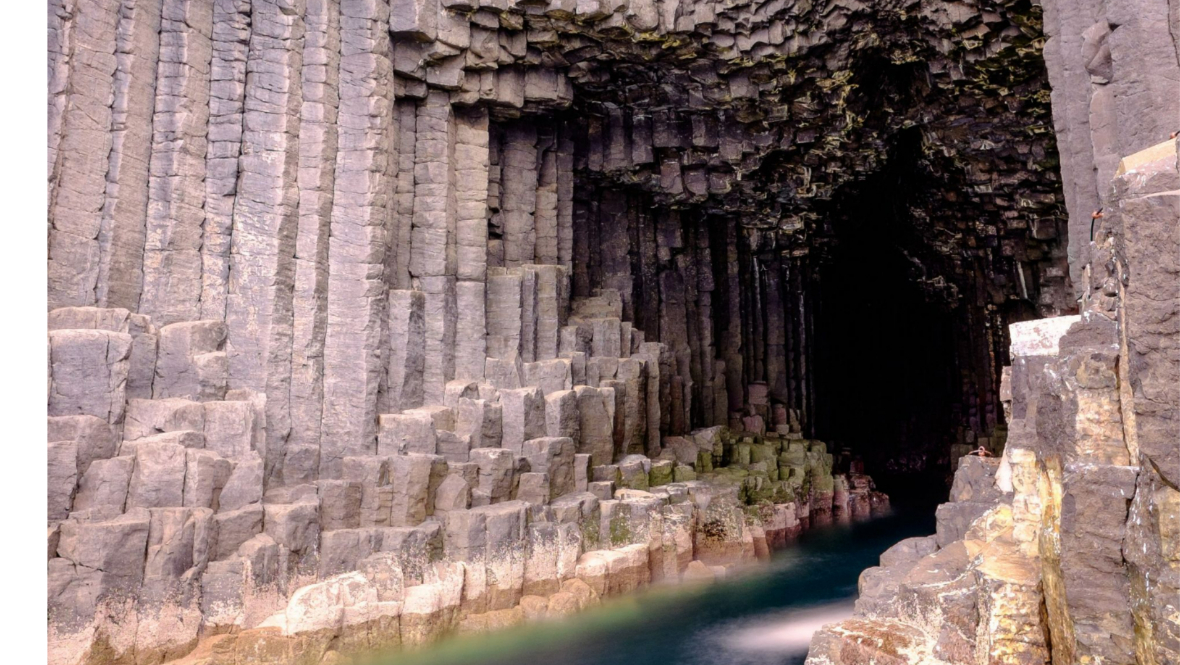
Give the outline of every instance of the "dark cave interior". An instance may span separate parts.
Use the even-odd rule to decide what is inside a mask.
[[[830,215],[834,237],[824,261],[816,272],[815,348],[816,404],[814,435],[863,459],[867,471],[894,495],[909,493],[913,487],[931,484],[906,482],[915,475],[945,476],[949,468],[950,446],[960,441],[964,402],[972,399],[980,386],[961,383],[956,335],[966,333],[957,323],[964,304],[931,299],[912,279],[925,273],[908,210],[922,195],[922,174],[917,170],[918,138],[913,131],[902,136],[884,167],[835,200]],[[982,399],[995,394],[985,390]]]

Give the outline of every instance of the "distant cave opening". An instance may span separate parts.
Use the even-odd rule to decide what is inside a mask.
[[[618,302],[618,315],[634,332],[631,354],[648,342],[660,343],[650,357],[660,376],[660,434],[674,438],[716,425],[788,445],[798,439],[825,441],[840,473],[857,461],[887,494],[924,504],[945,499],[957,458],[980,446],[997,455],[1004,447],[1007,433],[999,397],[1001,369],[1007,362],[1007,324],[1069,310],[1071,288],[1065,268],[1064,216],[1041,176],[1048,155],[1023,139],[987,139],[985,126],[963,118],[937,131],[886,108],[878,119],[883,123],[857,162],[826,161],[806,152],[838,141],[808,126],[781,135],[729,136],[731,126],[702,115],[662,108],[646,113],[598,102],[554,125],[558,149],[567,138],[572,151],[570,296],[575,320],[582,301],[610,293]],[[890,104],[904,108],[925,83],[909,68],[871,62],[864,76],[891,91]],[[994,164],[965,161],[947,146],[951,135],[987,151],[1027,155],[1023,171],[997,184]],[[528,121],[512,120],[493,161],[513,155],[513,133]],[[720,144],[732,161],[715,164],[703,153]],[[587,372],[601,378],[614,372],[588,357]],[[756,161],[737,157],[766,147]],[[539,147],[536,164],[547,164]]]
[[[907,210],[921,192],[921,175],[915,171],[915,140],[903,137],[885,167],[839,197],[829,215],[832,237],[815,278],[816,300],[814,369],[816,390],[815,435],[863,459],[868,473],[892,496],[914,495],[921,487],[944,493],[950,446],[958,441],[962,405],[955,316],[961,304],[935,301],[914,280],[921,275],[923,257],[916,250]]]
[[[933,209],[931,199],[940,195],[939,184],[924,167],[920,132],[909,130],[899,133],[882,168],[834,196],[825,218],[826,237],[813,278],[815,346],[812,371],[815,377],[814,436],[863,460],[867,471],[882,489],[897,499],[928,502],[945,500],[954,457],[980,444],[998,453],[1006,432],[998,397],[1000,367],[1006,364],[1006,323],[1036,316],[1029,303],[1015,298],[989,308],[987,293],[997,287],[982,282],[982,271],[960,271],[959,282],[946,279],[948,257],[933,250],[937,240],[913,218]]]

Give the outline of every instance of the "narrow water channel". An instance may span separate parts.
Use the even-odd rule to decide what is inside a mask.
[[[487,635],[454,637],[421,652],[388,654],[374,661],[379,665],[793,665],[804,661],[811,633],[821,625],[851,614],[859,573],[865,568],[876,564],[879,554],[901,538],[926,535],[935,531],[932,507],[916,508],[898,508],[890,515],[855,524],[836,524],[812,529],[757,570],[707,586],[653,588],[628,597],[609,600],[601,606],[560,621],[533,624]]]

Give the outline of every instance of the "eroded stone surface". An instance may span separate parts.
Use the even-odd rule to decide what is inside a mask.
[[[827,513],[866,516],[883,502],[850,454],[817,441],[815,310],[844,229],[880,212],[924,302],[944,309],[961,341],[954,448],[1005,449],[1000,377],[1007,322],[1070,311],[1081,292],[1086,313],[1034,352],[1013,329],[1005,479],[991,489],[979,462],[966,463],[933,543],[914,544],[914,556],[937,556],[960,543],[981,560],[918,580],[900,551],[864,582],[883,599],[898,588],[950,628],[855,626],[825,641],[833,648],[866,633],[849,657],[889,662],[921,656],[1036,661],[1051,643],[1065,658],[1109,659],[1130,640],[1143,662],[1173,660],[1167,570],[1175,559],[1176,413],[1176,161],[1174,145],[1160,147],[1177,90],[1175,13],[1158,0],[1080,11],[1075,2],[893,5],[787,2],[438,3],[398,0],[52,0],[48,17],[48,333],[50,662],[146,661],[237,662],[247,653],[330,662],[350,653],[567,614],[652,581],[713,578],[718,566],[752,559]],[[899,461],[919,466],[948,452],[938,440]],[[1103,537],[1081,538],[1077,510],[1093,511]],[[860,204],[898,177],[895,205]],[[1091,209],[1108,207],[1087,248]],[[1001,627],[972,636],[973,616]],[[1044,597],[1045,625],[1029,609]]]

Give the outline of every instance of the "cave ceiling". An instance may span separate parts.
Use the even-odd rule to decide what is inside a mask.
[[[644,193],[654,207],[696,215],[713,223],[736,218],[753,250],[817,256],[821,263],[838,241],[840,226],[888,225],[890,242],[913,266],[912,277],[932,299],[954,305],[970,290],[981,305],[1030,300],[1043,315],[1068,310],[1074,303],[1063,250],[1066,222],[1044,62],[1040,8],[1026,2],[885,2],[774,0],[767,2],[652,4],[655,12],[675,12],[676,32],[660,28],[673,20],[665,16],[643,31],[642,2],[612,11],[563,10],[544,5],[499,15],[501,23],[514,20],[527,41],[520,61],[539,70],[568,67],[569,90],[560,103],[527,101],[521,108],[493,108],[494,117],[557,117],[575,129],[575,166],[582,181]]]

